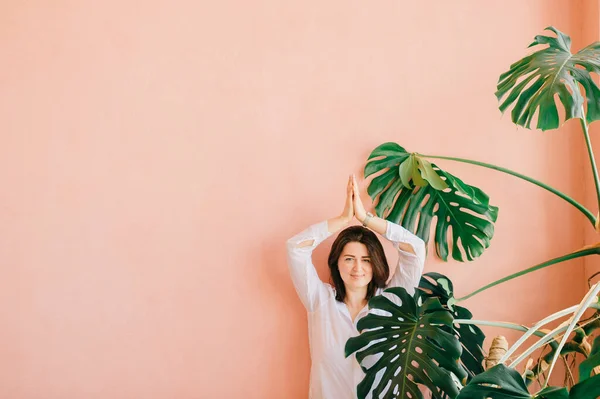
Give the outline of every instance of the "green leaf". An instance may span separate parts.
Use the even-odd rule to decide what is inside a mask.
[[[437,397],[447,396],[454,398],[458,393],[458,387],[454,379],[464,380],[466,375],[459,363],[461,352],[461,346],[452,329],[453,318],[451,313],[443,307],[437,298],[421,298],[418,293],[413,297],[403,288],[397,287],[385,290],[384,294],[373,298],[369,302],[370,313],[358,322],[357,327],[361,334],[348,340],[345,347],[346,357],[356,352],[356,357],[366,375],[359,385],[357,391],[359,399],[366,398],[371,391],[373,397],[423,398],[418,385],[423,385],[436,393]],[[419,299],[425,299],[421,306]]]
[[[489,245],[494,233],[494,223],[497,218],[498,208],[489,204],[489,197],[479,188],[468,185],[458,178],[432,164],[415,154],[411,154],[395,143],[384,143],[372,152],[365,167],[365,177],[384,171],[371,181],[367,190],[372,199],[376,202],[375,210],[377,215],[399,224],[416,234],[427,243],[430,236],[430,230],[435,221],[435,235],[436,253],[446,262],[452,245],[452,257],[459,261],[472,260],[480,256]],[[409,172],[413,182],[415,174],[423,173],[423,179],[428,183],[424,188],[409,182]],[[415,172],[413,163],[417,158],[420,170]],[[436,189],[442,187],[440,181],[443,183],[444,189]],[[451,245],[449,238],[451,233]]]
[[[401,164],[399,168],[400,178],[404,187],[411,189],[411,182],[414,171],[416,169],[416,165],[414,161],[414,158],[411,154],[408,159]]]
[[[600,374],[580,382],[571,388],[569,399],[596,399],[600,397]]]
[[[485,339],[485,335],[481,329],[474,325],[460,324],[453,326],[455,334],[461,343],[462,351],[460,361],[470,378],[484,371],[483,362],[485,355],[483,348],[483,343]],[[419,285],[419,289],[429,297],[436,297],[443,306],[447,306],[452,313],[455,319],[472,319],[472,314],[468,309],[455,305],[452,280],[441,274],[433,272],[422,275]]]
[[[570,399],[595,399],[600,397],[600,375],[590,376],[594,368],[600,366],[600,336],[595,338],[589,357],[580,364],[579,369],[579,383],[574,386],[573,387],[570,392]]]
[[[569,393],[566,388],[562,387],[547,387],[541,391],[536,394],[533,398],[538,399],[569,399]]]
[[[422,161],[414,154],[410,154],[409,158],[400,164],[399,172],[402,183],[406,188],[411,189],[411,180],[415,186],[423,187],[427,185],[427,181],[421,175],[421,166]],[[434,171],[434,175],[439,179],[439,177]],[[436,179],[433,176],[432,179]],[[439,180],[444,184],[443,181]]]
[[[422,291],[427,295],[438,298],[438,299],[442,305],[447,306],[452,311],[455,303],[453,295],[453,284],[449,278],[437,272],[430,272],[422,275],[418,287]]]
[[[587,359],[582,362],[579,367],[579,376],[580,382],[590,377],[592,370],[596,367],[600,366],[600,335],[594,340],[590,354]]]
[[[440,177],[433,168],[432,164],[426,160],[421,158],[419,161],[419,169],[423,176],[424,180],[426,180],[431,186],[437,190],[445,190],[449,186]]]
[[[569,399],[568,392],[565,388],[559,387],[550,387],[546,388],[534,395],[529,393],[522,377],[516,370],[509,368],[502,364],[498,364],[485,372],[474,377],[460,392],[457,399],[563,399]]]
[[[559,99],[565,110],[565,121],[574,118],[584,119],[583,105],[587,102],[587,123],[600,119],[600,90],[590,76],[590,72],[598,74],[600,70],[600,42],[593,43],[576,54],[571,54],[571,38],[553,27],[545,28],[555,33],[558,37],[536,36],[531,46],[548,45],[548,47],[538,51],[512,64],[510,70],[501,75],[498,82],[496,96],[500,102],[499,108],[503,113],[509,106],[514,105],[511,115],[513,123],[529,128],[536,112],[538,116],[537,129],[546,130],[558,128],[560,122],[555,97]],[[581,91],[581,86],[585,91],[584,95]]]
[[[398,165],[408,158],[410,154],[402,147],[395,143],[391,142],[387,142],[377,147],[370,155],[368,159],[368,163],[365,168],[365,177],[375,173],[379,170]]]

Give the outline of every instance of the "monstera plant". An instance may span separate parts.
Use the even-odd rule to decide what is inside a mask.
[[[358,398],[423,398],[422,390],[427,389],[433,398],[485,399],[532,398],[590,399],[600,397],[600,342],[598,338],[591,344],[593,334],[600,326],[600,283],[593,285],[581,303],[548,316],[532,327],[503,322],[474,320],[470,312],[457,304],[498,284],[548,266],[580,257],[600,254],[600,242],[546,261],[495,281],[461,298],[454,298],[452,281],[439,273],[425,274],[416,293],[412,297],[403,288],[392,288],[369,301],[370,313],[358,322],[360,335],[349,340],[346,346],[346,356],[354,355],[367,375],[357,388]],[[365,167],[365,177],[376,175],[367,187],[379,216],[402,225],[428,242],[433,237],[436,253],[445,262],[449,256],[458,261],[473,261],[488,248],[493,237],[498,211],[483,190],[468,184],[430,161],[440,159],[469,163],[509,174],[539,186],[566,201],[585,216],[596,232],[600,232],[599,217],[569,196],[535,179],[502,167],[474,160],[409,152],[396,143],[385,143],[372,150]],[[512,107],[511,119],[516,124],[530,129],[535,120],[542,131],[559,128],[561,122],[559,102],[564,111],[563,120],[579,118],[586,144],[600,208],[600,183],[587,126],[600,118],[600,90],[589,74],[600,72],[600,42],[594,43],[575,54],[571,53],[570,37],[552,27],[548,27],[556,36],[537,36],[531,46],[545,46],[510,66],[499,78],[496,95],[502,112]],[[497,365],[485,371],[482,365],[485,355],[482,346],[485,337],[479,327],[488,325],[519,330],[525,333],[499,360]],[[579,366],[579,383],[571,382],[559,387],[547,386],[558,359],[579,354],[585,359]],[[544,325],[567,318],[562,324],[550,331],[542,329]],[[531,335],[538,338],[534,344],[523,350],[522,345]],[[514,369],[529,358],[524,375]],[[540,389],[531,394],[532,381],[537,381]],[[595,313],[586,319],[581,318],[590,308]],[[533,353],[539,353],[538,362],[532,367]]]
[[[445,399],[450,398],[466,399],[555,398],[587,399],[596,398],[600,387],[600,342],[597,338],[590,350],[584,347],[600,319],[600,303],[597,296],[600,291],[600,283],[595,284],[579,304],[552,314],[529,328],[513,323],[473,320],[469,311],[457,305],[452,290],[452,281],[437,272],[424,275],[414,296],[408,295],[404,288],[392,288],[369,301],[370,313],[358,322],[359,336],[349,339],[346,345],[346,355],[355,354],[366,376],[357,388],[358,398],[423,398],[419,385],[429,390],[433,398]],[[499,360],[499,365],[484,371],[481,364],[485,356],[481,347],[485,337],[477,325],[503,327],[526,332]],[[587,359],[580,365],[580,382],[571,387],[571,397],[566,387],[547,387],[547,382],[559,357],[575,351]],[[534,372],[529,368],[523,377],[514,369],[535,352],[546,346],[550,348],[546,381],[536,395],[527,393]],[[540,338],[506,365],[509,359],[531,335]],[[566,317],[567,322],[548,332],[540,330],[547,324]],[[585,320],[580,319],[587,309],[595,310],[595,315]],[[560,393],[568,396],[549,396]],[[597,375],[591,376],[595,368]],[[588,387],[599,385],[592,390]],[[576,338],[570,338],[573,332]]]

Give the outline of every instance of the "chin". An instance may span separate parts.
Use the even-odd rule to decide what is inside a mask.
[[[349,286],[355,288],[364,288],[369,286],[370,281],[364,281],[352,281],[345,283]]]

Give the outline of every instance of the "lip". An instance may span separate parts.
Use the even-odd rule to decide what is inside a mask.
[[[361,278],[365,276],[366,275],[351,275],[352,278]]]

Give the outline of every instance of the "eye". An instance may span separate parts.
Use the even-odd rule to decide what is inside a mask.
[[[350,261],[353,259],[351,258],[345,258],[345,261]]]
[[[370,263],[371,263],[371,260],[369,259],[364,259],[365,262]]]

